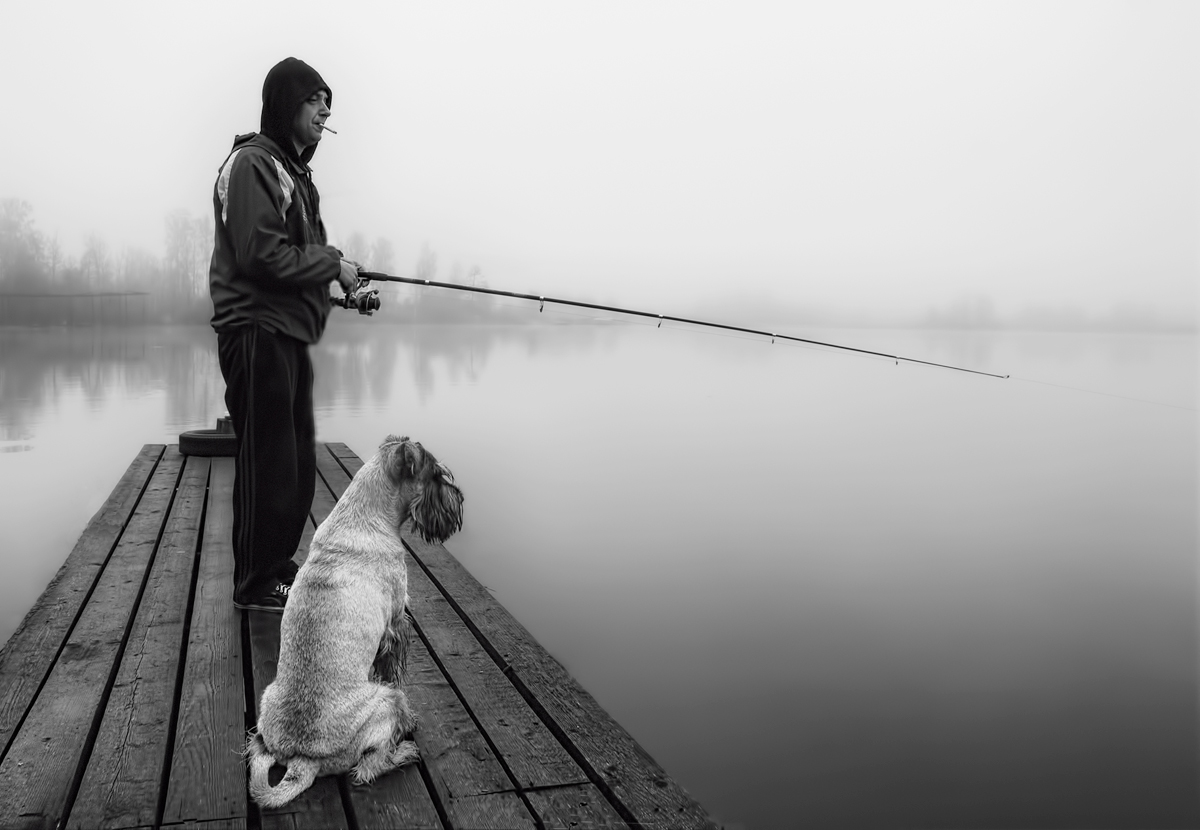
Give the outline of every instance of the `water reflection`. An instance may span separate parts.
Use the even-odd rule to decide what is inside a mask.
[[[196,423],[198,417],[216,409],[225,391],[208,331],[195,327],[73,328],[28,328],[0,327],[0,442],[32,439],[41,412],[55,409],[64,396],[79,394],[90,409],[99,410],[115,398],[137,397],[159,389],[165,392],[167,428]]]
[[[323,341],[312,350],[316,383],[314,391],[316,407],[327,409],[337,404],[356,408],[385,406],[393,400],[398,371],[403,367],[406,377],[401,382],[412,385],[422,403],[431,398],[439,381],[452,384],[477,382],[486,368],[490,351],[501,345],[515,347],[533,359],[550,343],[554,349],[587,350],[603,335],[604,326],[431,325],[404,325],[356,319],[334,319]]]
[[[215,355],[215,334],[206,326],[156,326],[123,328],[0,327],[0,452],[27,449],[40,413],[55,409],[64,395],[80,394],[90,408],[99,408],[116,398],[129,398],[162,391],[166,408],[164,427],[146,436],[146,441],[163,440],[185,429],[202,428],[224,412],[224,384]],[[500,343],[514,345],[533,358],[552,341],[554,349],[587,350],[603,335],[603,327],[585,326],[560,329],[537,326],[408,326],[334,321],[322,342],[311,350],[316,380],[313,399],[319,409],[347,406],[353,409],[386,406],[392,399],[399,369],[424,401],[434,394],[439,379],[451,384],[476,382],[486,368],[489,352]]]
[[[708,807],[735,826],[1135,827],[1200,825],[1197,785],[1196,497],[1195,341],[1194,337],[857,331],[827,333],[821,339],[1015,375],[1003,381],[738,338],[640,326],[407,326],[342,318],[314,353],[319,434],[368,455],[387,432],[409,432],[446,460],[467,492],[467,522],[450,547],[658,760]],[[211,423],[224,409],[211,332],[200,328],[86,332],[0,329],[0,449],[0,479],[1,635],[15,625],[141,444]]]

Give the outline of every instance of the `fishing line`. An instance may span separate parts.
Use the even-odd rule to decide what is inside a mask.
[[[883,352],[793,336],[776,332],[601,304],[452,283],[437,282],[432,280],[394,276],[378,272],[360,271],[358,275],[361,289],[370,281],[393,282],[533,301],[539,303],[539,311],[543,311],[547,303],[647,318],[657,321],[659,327],[666,321],[736,332],[770,338],[772,343],[779,340],[843,350],[865,355],[890,359],[894,361],[922,365],[1003,379],[1009,376]],[[370,311],[361,300],[355,300],[358,289],[337,303],[349,308],[357,304],[362,314]],[[374,307],[378,309],[378,301],[376,297]]]

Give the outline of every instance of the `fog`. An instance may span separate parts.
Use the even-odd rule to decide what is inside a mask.
[[[312,165],[333,242],[385,243],[398,274],[410,275],[432,251],[440,280],[473,276],[494,287],[680,313],[728,308],[757,318],[787,308],[799,316],[962,323],[1121,320],[1147,326],[1194,326],[1200,242],[1199,14],[1191,3],[503,3],[412,4],[407,3],[7,3],[0,54],[7,107],[0,198],[25,200],[40,233],[70,257],[83,257],[88,239],[105,239],[108,250],[165,255],[168,215],[210,222],[213,179],[236,134],[258,129],[261,83],[272,64],[291,54],[315,66],[333,89],[333,116]]]

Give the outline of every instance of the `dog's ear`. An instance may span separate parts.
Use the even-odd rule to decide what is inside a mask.
[[[406,437],[397,438],[393,436],[389,436],[382,446],[389,447],[390,454],[387,458],[386,467],[388,473],[392,480],[398,484],[406,480],[414,478],[423,463],[423,454],[420,444],[414,444]]]
[[[453,475],[443,463],[435,462],[430,465],[429,478],[424,483],[420,497],[414,500],[410,508],[415,527],[427,542],[442,542],[461,529],[463,516],[462,506],[464,499],[461,489],[453,482]]]

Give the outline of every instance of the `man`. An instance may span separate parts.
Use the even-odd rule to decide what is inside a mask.
[[[319,199],[308,165],[320,141],[332,101],[331,90],[318,73],[302,61],[288,57],[270,70],[263,85],[260,133],[238,136],[220,172],[214,189],[215,241],[210,270],[210,289],[214,307],[212,325],[217,334],[219,361],[227,387],[225,399],[238,439],[233,501],[234,605],[240,609],[282,612],[297,567],[291,559],[299,543],[313,498],[316,467],[312,366],[307,347],[320,339],[330,310],[329,284],[336,279],[347,292],[355,286],[356,267],[328,245],[319,212]]]

